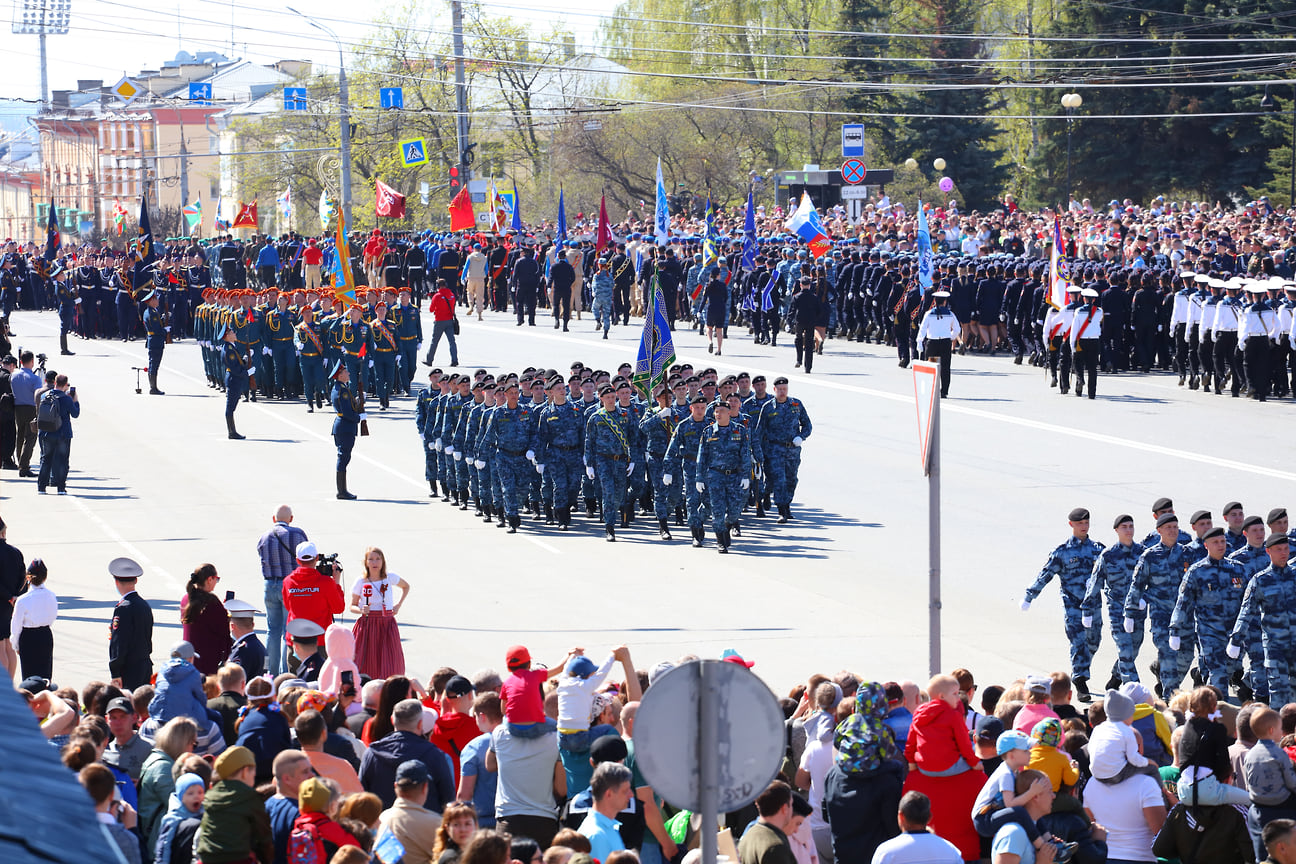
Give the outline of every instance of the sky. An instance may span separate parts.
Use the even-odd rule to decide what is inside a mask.
[[[109,85],[142,69],[155,69],[182,50],[190,52],[214,51],[266,64],[282,59],[306,59],[322,69],[336,69],[337,51],[334,41],[292,12],[282,0],[129,0],[71,0],[71,28],[69,34],[47,37],[49,90],[75,89],[77,80],[101,78]],[[507,0],[481,3],[490,15],[512,17],[542,30],[561,20],[577,35],[579,51],[591,49],[600,16],[614,6],[607,0],[567,0],[545,3]],[[12,34],[7,26],[0,34],[0,56],[6,57],[6,74],[0,88],[0,99],[40,99],[38,37]],[[385,2],[366,3],[353,0],[297,0],[291,4],[335,31],[345,44],[360,41],[370,28],[368,22],[388,8],[404,6]],[[447,4],[434,23],[434,28],[450,30],[450,14]],[[23,0],[9,0],[11,17]],[[419,3],[425,7],[441,8],[441,4]]]

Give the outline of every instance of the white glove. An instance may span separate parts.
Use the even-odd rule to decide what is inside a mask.
[[[1174,651],[1179,651],[1181,648],[1181,637],[1174,635],[1170,635],[1168,641],[1169,647]]]
[[[1135,632],[1136,623],[1134,619],[1126,616],[1123,621],[1123,628],[1125,632],[1131,634]]]
[[[586,467],[586,473],[587,477],[591,480],[595,480],[595,471],[593,467]]]
[[[368,368],[373,368],[374,366],[374,361],[369,359],[368,364]]]
[[[462,461],[463,455],[461,451],[456,451],[453,455],[455,461]]]
[[[435,443],[434,450],[441,451],[443,446],[442,439],[438,438],[439,439],[435,439]]]
[[[479,470],[485,469],[486,465],[485,461],[481,460],[476,460],[473,465]]]
[[[454,455],[455,451],[454,447],[451,445],[446,445],[443,452],[448,456]]]
[[[1226,648],[1226,653],[1229,658],[1234,659],[1239,659],[1241,652],[1241,647],[1229,642]]]
[[[266,346],[263,346],[262,353],[269,356],[273,353],[270,348]]]
[[[627,472],[628,475],[633,474],[635,466],[635,462],[629,462]]]
[[[1148,608],[1146,600],[1140,597],[1138,608],[1141,612]]]
[[[248,372],[249,375],[255,375],[256,373],[256,367],[254,366],[250,366]]]
[[[399,369],[402,365],[402,359],[399,355],[395,358],[396,360],[396,365]]]
[[[668,473],[664,473],[662,476],[663,485],[668,486],[672,485],[673,480],[673,476]]]
[[[793,445],[799,447],[803,446],[803,439],[801,436],[797,436],[792,439]]]
[[[545,468],[544,464],[537,463],[536,467],[539,474],[543,475]]]
[[[434,445],[432,442],[428,442],[427,445],[427,449],[430,451],[434,451]]]
[[[1093,616],[1086,615],[1081,618],[1082,627],[1086,629],[1090,629],[1093,624]]]
[[[528,450],[525,455],[528,460],[534,462],[536,458],[535,450]]]
[[[750,485],[750,479],[746,478],[743,478],[740,483],[741,489],[745,490],[749,489]]]
[[[1027,599],[1023,599],[1020,603],[1020,607],[1023,612],[1029,611],[1031,607],[1031,601]]]
[[[367,413],[363,413],[359,414],[359,420],[363,421],[367,420]]]
[[[172,327],[168,326],[164,328],[165,333],[166,332],[171,332]]]
[[[698,492],[701,493],[705,492],[705,482],[696,482],[695,486]]]

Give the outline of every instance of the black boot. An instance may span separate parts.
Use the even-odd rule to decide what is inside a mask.
[[[149,395],[165,395],[164,391],[158,390],[157,381],[157,373],[153,372],[149,372],[147,376],[150,384]]]
[[[693,543],[692,544],[694,548],[702,548],[704,544],[705,533],[705,529],[700,527],[690,528],[693,539]]]
[[[512,534],[517,532],[517,530],[521,523],[521,516],[508,516],[508,524],[507,533]]]
[[[667,519],[658,519],[659,529],[659,533],[660,539],[668,541],[672,539],[667,523]]]
[[[437,485],[435,480],[429,480],[430,493],[428,497],[435,499],[437,496]]]
[[[496,514],[496,527],[506,527],[506,518],[503,510],[497,510],[495,516]]]
[[[337,495],[336,496],[338,500],[355,500],[356,496],[347,490],[346,470],[336,472]]]
[[[789,511],[789,505],[780,504],[776,506],[780,515],[777,521],[778,524],[786,524],[791,518]]]
[[[615,542],[616,539],[614,526],[610,525],[605,525],[605,539],[609,542]]]
[[[67,337],[67,333],[60,333],[60,354],[64,356],[74,356],[74,352],[71,352],[68,348]]]
[[[555,524],[555,515],[553,505],[545,505],[544,512],[545,510],[545,520],[547,525],[551,525]]]
[[[493,507],[489,504],[482,507],[483,519],[484,522],[489,523],[494,520]]]
[[[228,438],[232,440],[244,440],[246,437],[238,433],[235,426],[233,413],[225,415],[227,424]]]
[[[1084,677],[1077,677],[1073,679],[1073,684],[1079,701],[1083,703],[1088,703],[1093,700],[1088,687],[1088,679]]]
[[[729,547],[729,533],[727,529],[718,531],[716,533],[717,544],[718,552],[722,554],[727,554]]]
[[[445,482],[440,482],[442,496],[441,500],[448,503],[451,499],[450,492],[451,492],[449,484]]]
[[[570,524],[570,519],[571,507],[565,506],[557,509],[557,521],[561,531],[567,531]]]
[[[1109,690],[1113,689],[1117,689],[1121,686],[1122,681],[1119,675],[1116,671],[1113,671],[1111,677],[1107,683],[1105,689]]]
[[[594,519],[597,505],[596,502],[590,499],[586,499],[586,513],[588,518]]]
[[[741,537],[741,533],[740,524],[736,521],[727,532],[731,532],[733,536]]]
[[[757,503],[756,518],[766,518],[766,513],[763,504],[763,500],[758,497]]]
[[[469,504],[469,496],[466,490],[459,495],[459,509],[462,511],[467,511]]]
[[[678,506],[675,510],[675,526],[684,526],[684,509]]]

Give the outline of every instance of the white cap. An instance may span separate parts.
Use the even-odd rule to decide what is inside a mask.
[[[318,553],[317,549],[314,543],[310,541],[304,541],[296,546],[296,558],[299,560],[311,560],[317,557]]]

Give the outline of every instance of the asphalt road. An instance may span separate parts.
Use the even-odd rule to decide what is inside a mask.
[[[555,663],[572,644],[597,652],[624,640],[641,668],[691,652],[711,657],[734,646],[778,693],[815,671],[851,670],[867,678],[925,680],[928,670],[928,486],[919,466],[913,378],[886,348],[830,341],[812,376],[794,369],[791,345],[769,348],[735,337],[715,359],[695,332],[675,332],[677,354],[699,368],[789,375],[815,426],[805,448],[794,523],[783,526],[749,515],[730,555],[690,548],[685,531],[663,544],[647,519],[606,544],[600,525],[579,516],[567,535],[530,520],[513,536],[428,496],[411,398],[370,414],[372,435],[358,442],[349,480],[359,502],[334,501],[331,417],[290,403],[243,404],[236,416],[247,441],[226,440],[222,395],[206,386],[193,341],[168,346],[159,380],[167,396],[136,395],[134,366],[145,365],[143,343],[71,341],[76,357],[58,357],[57,320],[51,313],[19,313],[13,317],[14,344],[49,353],[49,366],[69,374],[80,395],[67,496],[37,495],[34,481],[0,474],[0,506],[12,545],[47,562],[62,611],[54,632],[57,683],[106,679],[107,625],[116,596],[105,566],[114,556],[129,555],[145,566],[139,589],[155,609],[154,659],[160,661],[179,634],[178,605],[187,573],[204,561],[217,565],[221,588],[258,603],[263,593],[255,542],[284,502],[323,552],[339,552],[353,579],[366,546],[379,545],[413,590],[399,620],[411,673],[424,679],[438,666],[502,668],[505,647],[522,641],[540,661]],[[1094,537],[1108,543],[1115,514],[1133,513],[1138,537],[1151,530],[1150,502],[1170,495],[1182,516],[1239,498],[1250,514],[1292,504],[1291,401],[1263,404],[1187,391],[1168,375],[1103,377],[1097,401],[1059,396],[1038,370],[997,357],[956,357],[951,398],[942,402],[943,669],[968,666],[983,684],[1068,666],[1057,590],[1050,587],[1027,615],[1016,605],[1051,549],[1069,534],[1065,515],[1076,505],[1092,510]],[[639,327],[617,327],[605,342],[587,317],[567,332],[515,326],[510,315],[488,315],[484,323],[464,319],[460,369],[519,370],[529,365],[566,369],[574,359],[605,369],[635,357]],[[1095,664],[1095,678],[1104,679],[1116,652],[1106,636]],[[1149,640],[1140,666],[1154,659]]]

